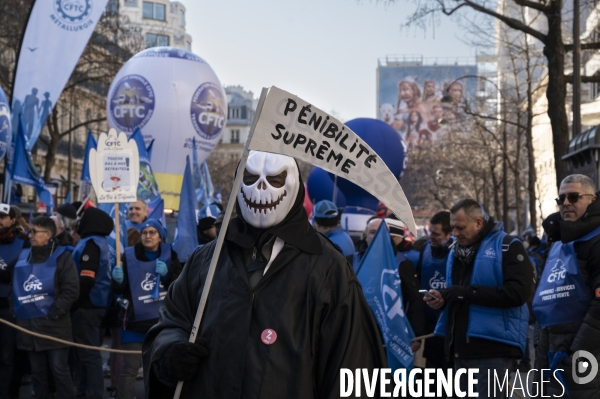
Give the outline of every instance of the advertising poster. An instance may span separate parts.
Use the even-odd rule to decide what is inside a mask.
[[[409,150],[427,145],[447,136],[448,125],[462,123],[467,117],[465,110],[474,99],[477,86],[477,67],[473,65],[406,65],[396,65],[392,66],[379,66],[378,71],[378,118],[392,126],[403,139]]]

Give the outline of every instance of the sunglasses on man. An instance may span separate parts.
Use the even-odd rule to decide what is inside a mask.
[[[586,196],[593,196],[596,194],[582,194],[574,192],[575,193],[560,194],[555,200],[558,205],[563,205],[566,199],[568,199],[569,203],[573,204],[577,202],[581,197]]]

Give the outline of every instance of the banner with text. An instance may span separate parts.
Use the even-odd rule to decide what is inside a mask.
[[[378,155],[357,135],[340,121],[300,98],[273,86],[269,91],[249,145],[249,149],[283,154],[302,160],[355,183],[373,195],[386,205],[408,226],[411,231],[417,231],[409,203],[397,179]]]
[[[110,129],[108,134],[102,133],[98,140],[97,149],[91,149],[89,156],[90,177],[99,203],[132,202],[137,201],[137,191],[139,176],[139,155],[135,140],[127,140],[127,135],[122,132],[117,135],[116,129]]]
[[[80,57],[106,6],[108,0],[86,0],[82,1],[62,0],[36,1],[31,12],[21,46],[16,73],[12,103],[12,111],[14,115],[21,115],[25,125],[25,131],[30,150],[33,147],[47,118],[50,114]],[[17,127],[13,126],[13,132]]]

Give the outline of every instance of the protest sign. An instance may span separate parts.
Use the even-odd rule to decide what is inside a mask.
[[[127,140],[126,134],[122,132],[118,135],[115,129],[110,129],[108,134],[102,133],[98,140],[97,149],[91,149],[89,156],[90,177],[99,203],[128,203],[137,201],[137,190],[139,175],[139,158],[137,146],[134,140]]]
[[[409,203],[397,179],[376,152],[355,133],[338,120],[298,97],[273,86],[269,91],[257,123],[255,132],[248,147],[252,150],[271,152],[287,155],[304,161],[353,182],[373,195],[388,207],[401,220],[406,224],[411,231],[417,231]]]

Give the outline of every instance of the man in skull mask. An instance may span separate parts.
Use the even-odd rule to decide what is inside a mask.
[[[355,275],[341,253],[325,238],[313,230],[303,207],[304,188],[295,159],[285,156],[252,151],[249,156],[236,206],[238,217],[231,220],[218,262],[200,329],[195,344],[188,341],[211,259],[216,245],[214,241],[196,250],[187,263],[179,279],[172,285],[161,309],[159,322],[147,333],[143,350],[146,389],[150,398],[168,398],[178,380],[185,380],[181,398],[247,397],[268,398],[331,398],[340,396],[340,368],[387,368],[383,345],[378,328]]]

